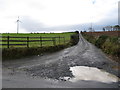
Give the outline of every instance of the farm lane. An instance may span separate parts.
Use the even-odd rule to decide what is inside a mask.
[[[109,59],[101,50],[97,48],[93,45],[88,42],[83,38],[81,34],[80,35],[80,39],[79,43],[75,46],[65,49],[55,53],[53,53],[46,55],[40,55],[24,59],[20,59],[13,61],[5,61],[2,63],[3,67],[3,87],[15,87],[20,88],[18,87],[41,88],[39,87],[44,88],[48,87],[53,88],[62,88],[71,87],[76,88],[74,87],[81,88],[91,88],[98,87],[96,88],[111,87],[118,87],[118,82],[109,83],[105,83],[92,80],[80,80],[76,82],[71,82],[68,80],[74,77],[73,72],[69,69],[72,67],[79,66],[94,67],[100,69],[101,69],[112,74],[116,76],[118,76],[118,72],[117,70],[112,68],[113,67],[116,65],[117,65],[117,63]],[[80,72],[85,72],[83,71],[82,71]]]

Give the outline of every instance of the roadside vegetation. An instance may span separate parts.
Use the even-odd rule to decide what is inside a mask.
[[[13,36],[21,36],[19,37],[23,36],[23,37],[27,36],[38,37],[36,36],[47,37],[56,37],[60,36],[61,37],[65,37],[65,44],[62,40],[60,44],[59,43],[55,45],[53,45],[52,41],[51,43],[49,42],[43,43],[45,44],[41,47],[40,48],[40,43],[38,42],[39,43],[35,43],[31,44],[34,45],[28,48],[29,47],[14,47],[14,46],[9,48],[3,47],[2,48],[2,60],[12,60],[22,58],[36,55],[40,56],[46,53],[50,53],[58,51],[63,49],[77,44],[79,40],[79,33],[77,30],[76,32],[60,33],[44,33],[40,34],[42,33],[37,34],[39,33],[33,34],[15,34],[9,33],[11,34],[2,34],[2,36],[8,36],[6,35]],[[59,42],[58,40],[57,42]]]
[[[120,37],[116,36],[112,36],[102,35],[98,37],[96,37],[92,35],[88,35],[88,34],[83,32],[82,34],[85,39],[99,48],[103,50],[101,51],[103,51],[107,54],[113,59],[120,63]]]

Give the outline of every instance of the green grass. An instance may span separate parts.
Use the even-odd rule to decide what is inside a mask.
[[[74,32],[68,32],[66,33],[18,33],[20,34],[14,33],[8,33],[10,34],[6,33],[2,33],[2,36],[8,36],[23,37],[65,37],[65,43],[69,43],[70,39],[70,37],[73,33],[74,35]],[[41,42],[29,42],[29,47],[40,47],[41,46]],[[45,41],[47,42],[42,42],[42,46],[53,46],[53,44],[54,46],[53,41]],[[56,45],[60,45],[64,44],[64,38],[60,38],[60,44],[59,42],[59,38],[56,38]],[[10,40],[27,40],[27,38],[10,38]],[[11,42],[8,44],[25,44],[28,42]],[[10,48],[13,47],[27,47],[25,46],[12,46],[14,45],[10,46]],[[29,40],[41,40],[38,38],[39,39],[34,38],[30,38]],[[46,39],[41,39],[44,40],[52,40],[52,38],[44,38]],[[7,40],[7,37],[6,39],[4,38],[0,38],[3,40]],[[2,46],[2,48],[7,48],[7,46]],[[2,42],[3,44],[7,44],[7,42]]]
[[[53,41],[51,42],[47,42],[47,41],[42,43],[43,45],[41,48],[40,45],[41,47],[40,42],[38,42],[30,43],[30,48],[28,48],[25,46],[21,48],[17,46],[13,46],[9,48],[7,48],[7,46],[2,47],[2,60],[13,60],[21,58],[23,58],[35,55],[43,55],[43,54],[55,52],[63,49],[77,44],[79,40],[79,38],[78,40],[79,34],[76,32],[69,32],[67,33],[47,33],[43,34],[45,33],[33,34],[17,34],[13,33],[7,34],[6,33],[2,34],[2,36],[6,36],[10,35],[8,36],[23,37],[41,37],[39,36],[44,37],[65,37],[65,44],[63,38],[60,40],[60,45],[59,43],[59,39],[56,39],[56,45],[53,45]],[[23,39],[25,38],[22,38],[18,40],[24,40],[27,38]],[[18,43],[14,42],[11,44],[15,43],[13,44],[18,44]],[[19,38],[13,38],[17,40]],[[35,40],[35,38],[34,38],[30,40]],[[11,40],[13,40],[12,37]],[[22,43],[19,43],[19,45],[20,44]],[[14,48],[15,47],[17,48]]]

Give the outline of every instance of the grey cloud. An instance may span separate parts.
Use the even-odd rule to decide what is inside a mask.
[[[102,30],[103,27],[106,26],[110,25],[113,26],[117,24],[118,24],[118,20],[120,22],[118,19],[118,8],[114,8],[110,11],[104,16],[107,16],[100,21],[95,23],[93,21],[93,28],[97,31],[98,30]],[[91,23],[82,23],[84,24],[79,24],[67,26],[65,27],[64,25],[64,28],[67,28],[69,30],[83,30],[81,31],[86,30],[86,32],[91,25]]]
[[[25,16],[20,19],[21,23],[20,24],[21,28],[22,28],[29,32],[49,32],[60,31],[64,31],[62,32],[66,31],[69,31],[75,29],[77,29],[77,26],[75,25],[69,25],[59,26],[49,27],[45,25],[44,24],[30,18],[30,17]]]
[[[106,14],[105,17],[98,22],[94,23],[93,21],[93,26],[96,31],[98,30],[102,30],[103,27],[106,26],[110,25],[113,26],[117,24],[118,24],[118,8],[114,8]],[[86,23],[86,27],[90,27],[90,23]]]
[[[67,31],[69,31],[74,30],[72,31],[79,30],[83,30],[81,31],[85,30],[88,30],[89,26],[90,28],[90,23],[77,24],[73,25],[66,25],[60,26],[48,27],[42,23],[41,23],[36,20],[30,19],[32,18],[25,16],[27,17],[23,16],[25,17],[22,17],[21,22],[22,20],[21,27],[22,28],[23,28],[27,30],[29,32],[49,32],[60,31],[64,31],[62,32]],[[107,14],[105,18],[104,17],[101,21],[94,23],[93,21],[93,26],[95,30],[103,30],[101,29],[105,26],[111,25],[115,25],[118,24],[118,16],[117,18],[118,14],[118,9],[113,9],[108,13]]]
[[[112,10],[106,15],[106,17],[100,21],[96,23],[97,28],[99,28],[99,29],[105,26],[112,25],[114,25],[118,24],[118,9],[117,8]]]
[[[21,23],[20,25],[22,26],[20,27],[30,32],[35,32],[40,31],[44,29],[45,29],[43,24],[35,20],[30,18],[31,17],[25,16],[20,19]]]

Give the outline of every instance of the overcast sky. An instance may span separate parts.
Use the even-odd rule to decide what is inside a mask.
[[[120,0],[0,0],[0,33],[4,33],[8,32],[15,33],[17,32],[17,23],[16,23],[18,15],[20,18],[20,22],[21,20],[19,31],[20,33],[31,32],[59,32],[70,31],[81,30],[85,29],[86,30],[90,27],[90,23],[92,22],[95,29],[96,30],[102,29],[103,26],[110,25],[114,25],[118,24],[118,1]]]

